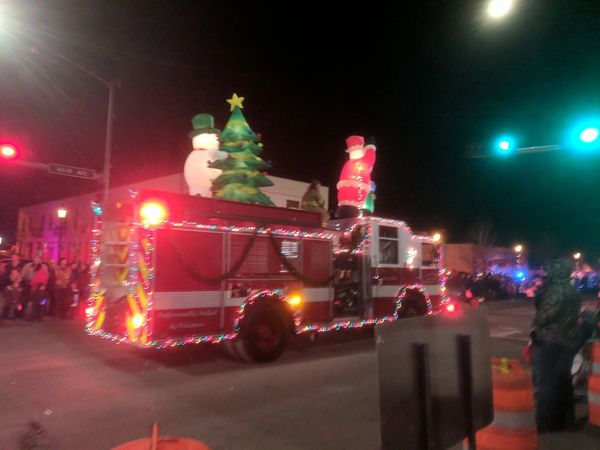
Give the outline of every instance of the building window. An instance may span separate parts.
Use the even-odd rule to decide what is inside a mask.
[[[280,264],[279,273],[285,273],[290,271],[290,264],[294,269],[297,269],[299,261],[299,241],[283,240],[281,242],[281,253],[285,258],[288,264]]]
[[[423,243],[421,249],[421,256],[422,260],[421,265],[424,266],[432,266],[436,265],[437,257],[437,247],[433,244],[427,243]]]
[[[300,202],[296,200],[286,200],[286,208],[300,209]]]
[[[379,225],[379,264],[399,265],[399,261],[398,248],[399,248],[398,235],[398,228],[394,227]]]

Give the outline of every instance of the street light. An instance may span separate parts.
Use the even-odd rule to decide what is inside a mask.
[[[110,179],[111,156],[112,148],[113,125],[114,117],[114,98],[117,87],[120,87],[120,81],[108,81],[96,73],[86,68],[80,64],[57,52],[51,50],[51,52],[61,59],[69,63],[103,84],[108,88],[109,92],[105,140],[104,164],[102,181],[103,185],[103,204],[106,206],[108,202]]]
[[[105,142],[104,161],[102,181],[103,187],[103,202],[105,205],[108,201],[108,195],[110,183],[110,176],[111,158],[113,130],[114,108],[114,99],[116,88],[120,86],[120,81],[109,81],[88,68],[52,49],[45,47],[46,50],[62,60],[71,64],[81,71],[92,77],[106,86],[109,92],[108,101]],[[8,28],[15,28],[14,24],[15,20],[11,18],[11,12],[8,6],[0,4],[0,32],[11,30]],[[35,54],[37,49],[32,48],[32,53]]]
[[[573,254],[573,258],[576,260],[579,260],[581,257],[581,253],[579,252],[577,252]]]
[[[499,19],[505,16],[509,13],[512,8],[513,4],[513,0],[492,0],[488,2],[487,11],[487,15],[494,19]]]
[[[59,231],[58,246],[58,250],[57,255],[59,260],[61,256],[62,244],[62,239],[64,228],[65,221],[68,213],[67,209],[63,207],[61,207],[57,209],[57,216],[59,220]]]
[[[432,235],[432,239],[434,243],[439,243],[441,240],[442,237],[441,234],[442,233],[436,232]]]
[[[523,245],[519,244],[517,244],[516,246],[515,244],[514,251],[517,253],[521,253],[523,249]]]

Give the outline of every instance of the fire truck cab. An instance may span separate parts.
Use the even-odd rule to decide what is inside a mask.
[[[224,343],[230,353],[243,360],[261,362],[275,360],[283,352],[291,334],[321,333],[344,328],[355,328],[417,315],[433,314],[443,301],[441,249],[430,237],[414,235],[404,222],[372,217],[332,221],[329,227],[322,227],[319,213],[153,191],[137,193],[133,202],[105,213],[94,231],[91,293],[86,311],[88,333],[112,340],[144,347],[162,348],[202,342]]]

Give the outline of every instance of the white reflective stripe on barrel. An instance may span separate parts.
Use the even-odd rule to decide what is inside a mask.
[[[507,412],[495,410],[494,413],[494,418],[491,425],[502,428],[519,429],[523,429],[531,427],[535,427],[536,423],[534,414],[532,410],[524,411],[515,411]]]

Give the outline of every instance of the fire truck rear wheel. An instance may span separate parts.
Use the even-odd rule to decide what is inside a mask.
[[[256,306],[251,309],[247,313],[240,325],[240,334],[231,344],[238,358],[248,362],[256,362],[261,363],[274,361],[280,357],[287,345],[289,338],[289,332],[284,319],[284,312],[274,305],[269,303],[265,303]]]

